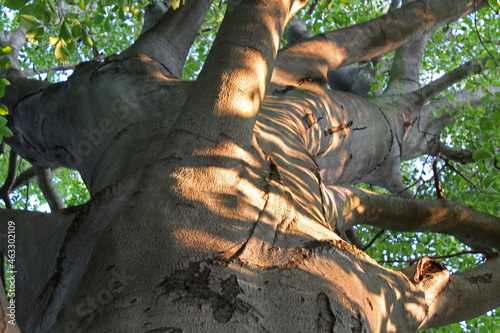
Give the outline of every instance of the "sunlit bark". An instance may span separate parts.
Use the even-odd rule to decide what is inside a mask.
[[[474,315],[499,306],[497,259],[464,273],[452,275],[438,263],[427,259],[401,271],[387,270],[341,238],[355,225],[364,223],[394,230],[449,233],[473,246],[499,247],[499,219],[444,200],[415,200],[377,195],[349,187],[362,181],[385,187],[401,197],[405,188],[399,172],[401,160],[432,149],[420,143],[423,133],[412,121],[422,106],[414,103],[413,85],[390,89],[401,92],[368,101],[360,96],[326,89],[327,73],[340,65],[371,58],[422,37],[428,31],[475,10],[471,0],[454,2],[450,11],[450,1],[416,1],[373,21],[309,39],[278,53],[278,47],[285,25],[305,2],[288,0],[236,1],[229,10],[198,80],[192,83],[176,80],[187,46],[171,59],[170,43],[186,46],[185,41],[171,41],[172,22],[192,23],[191,39],[209,2],[187,1],[185,10],[194,6],[201,11],[170,11],[122,57],[81,64],[67,82],[23,91],[17,83],[7,91],[13,108],[9,120],[15,136],[8,142],[24,157],[44,167],[66,166],[78,169],[93,196],[89,204],[46,214],[0,210],[2,231],[9,221],[16,221],[19,264],[19,323],[27,332],[188,331],[224,332],[259,331],[409,332],[469,318],[464,306],[453,305],[462,292],[473,305],[488,295],[487,301]],[[446,121],[453,121],[447,114],[431,125],[430,114],[441,101],[429,104],[418,120],[435,128],[432,137],[438,137]],[[392,74],[396,81],[417,75],[402,62],[401,75]],[[168,36],[157,45],[155,40],[164,33]]]

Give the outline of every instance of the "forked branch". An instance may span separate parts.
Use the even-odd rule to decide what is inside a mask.
[[[467,0],[454,1],[450,0],[437,1],[426,0],[422,1],[416,1],[391,11],[387,14],[370,21],[338,30],[317,35],[304,42],[292,46],[281,51],[277,60],[273,82],[280,85],[295,84],[303,78],[311,78],[326,83],[327,73],[339,67],[369,59],[396,49],[407,43],[420,38],[423,34],[487,6],[487,1]],[[298,66],[296,59],[301,58]]]

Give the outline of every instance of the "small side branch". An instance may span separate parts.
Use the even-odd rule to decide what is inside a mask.
[[[500,248],[500,218],[461,205],[444,199],[434,200],[411,199],[381,195],[353,187],[349,188],[329,187],[334,192],[341,193],[344,197],[341,211],[348,228],[353,225],[366,224],[385,229],[406,232],[431,232],[451,235],[475,249],[483,249]]]
[[[58,72],[60,71],[73,70],[76,68],[77,64],[71,64],[67,65],[63,65],[51,66],[44,69],[35,69],[37,68],[31,69],[27,69],[22,71],[23,75],[28,76],[35,74],[40,75],[38,74],[51,73]]]
[[[146,55],[162,64],[171,74],[172,78],[180,78],[182,75],[182,70],[190,48],[198,34],[198,31],[213,0],[188,0],[177,9],[170,8],[155,25],[143,33],[132,46],[121,54],[126,57],[142,54]]]
[[[465,164],[474,163],[475,161],[473,158],[474,151],[466,149],[461,149],[448,146],[442,142],[438,142],[435,146],[435,150],[429,155],[433,156],[437,156],[439,154],[443,154],[450,160],[458,162],[461,164]]]
[[[9,167],[7,176],[5,181],[3,185],[0,189],[0,197],[4,202],[7,209],[12,209],[12,204],[10,200],[9,195],[15,182],[16,178],[17,164],[18,156],[16,152],[10,149],[9,162]]]
[[[435,159],[432,165],[433,173],[435,175],[433,175],[435,186],[437,199],[441,199],[444,198],[444,193],[442,188],[440,184],[440,175],[437,166],[438,163],[441,159],[441,155],[438,155]]]
[[[500,257],[496,257],[488,260],[483,264],[468,270],[454,274],[444,281],[439,289],[432,293],[432,297],[426,297],[428,305],[427,315],[419,328],[420,329],[436,327],[474,318],[488,311],[500,306]],[[431,283],[422,285],[426,294],[428,295],[427,286],[435,285],[434,281]]]
[[[37,176],[38,184],[46,200],[50,207],[52,212],[62,209],[65,207],[63,200],[54,183],[52,178],[52,174],[50,169],[41,167],[35,167],[35,171]]]
[[[362,250],[365,251],[371,246],[372,246],[377,239],[383,235],[386,230],[384,229],[383,229],[379,231],[366,245],[362,247]]]
[[[434,81],[422,88],[416,93],[422,98],[424,102],[428,101],[438,95],[438,94],[454,84],[466,78],[472,74],[478,74],[484,70],[487,58],[480,63],[476,61],[470,61],[451,71],[447,73],[438,79]]]

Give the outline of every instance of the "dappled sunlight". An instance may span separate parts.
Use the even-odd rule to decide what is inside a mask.
[[[211,233],[200,229],[196,229],[192,228],[178,228],[173,231],[171,237],[174,242],[179,246],[181,246],[187,249],[197,249],[202,248],[208,251],[215,252],[220,251],[221,244],[227,244],[227,239],[215,236]],[[237,231],[236,229],[231,231]]]
[[[186,200],[192,200],[201,203],[209,210],[227,218],[252,221],[252,218],[247,215],[249,213],[242,207],[255,207],[256,211],[262,209],[264,192],[253,184],[247,179],[241,177],[241,173],[236,170],[228,170],[224,168],[216,167],[206,167],[204,168],[190,169],[186,168],[179,170],[173,175],[177,180],[176,191]],[[256,208],[254,205],[260,202]]]
[[[322,205],[322,201],[317,170],[315,163],[305,146],[303,137],[304,129],[302,117],[305,107],[303,100],[291,98],[282,99],[278,97],[267,96],[265,100],[255,126],[258,143],[266,154],[272,157],[278,167],[278,171],[284,183],[290,190],[300,212],[313,219],[320,221],[325,221]]]
[[[259,110],[262,99],[265,93],[265,76],[260,80],[255,80],[254,73],[260,73],[264,75],[268,69],[265,61],[251,61],[249,60],[238,67],[229,73],[222,76],[222,83],[220,89],[223,93],[219,96],[220,100],[215,107],[218,116],[236,116],[244,118],[252,118],[256,116]],[[243,52],[249,52],[247,49]]]

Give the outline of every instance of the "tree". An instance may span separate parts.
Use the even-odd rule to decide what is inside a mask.
[[[493,81],[498,70],[495,50],[463,64],[426,84],[421,84],[420,70],[428,40],[457,20],[478,20],[474,13],[481,9],[484,20],[493,15],[486,2],[465,0],[392,2],[387,14],[344,28],[313,35],[303,21],[292,21],[288,33],[295,43],[279,50],[286,24],[298,13],[306,18],[319,11],[317,1],[286,0],[230,1],[210,51],[195,81],[181,80],[186,57],[196,38],[213,1],[188,1],[146,6],[143,32],[121,53],[103,58],[89,30],[93,20],[104,20],[107,1],[49,4],[5,1],[13,9],[19,9],[20,28],[4,32],[3,45],[11,67],[2,72],[9,83],[1,102],[8,108],[7,125],[14,135],[4,139],[14,152],[33,163],[43,192],[49,197],[52,214],[11,209],[0,210],[3,233],[15,230],[16,319],[24,332],[220,332],[251,331],[296,332],[327,331],[342,332],[413,331],[454,323],[481,315],[500,305],[500,268],[496,252],[500,238],[499,212],[489,214],[444,198],[438,162],[451,168],[453,161],[475,165],[477,174],[496,173],[496,151],[486,144],[470,148],[450,146],[446,134],[469,113],[482,111],[478,126],[490,144],[498,140],[499,111],[489,113],[498,103],[499,82],[483,82],[480,89],[461,89],[459,82],[478,72]],[[449,234],[487,258],[482,264],[453,274],[437,260],[425,257],[402,269],[383,267],[361,250],[366,242],[357,235],[363,225],[404,232]],[[66,81],[55,83],[27,78],[18,62],[25,40],[43,39],[50,23],[58,26],[59,36],[49,38],[55,57],[64,63],[79,55],[78,47],[95,59],[79,63]],[[435,156],[436,199],[416,199],[402,180],[401,162],[424,155]],[[51,184],[50,170],[61,167],[78,170],[92,197],[87,203],[64,209]],[[124,1],[114,7],[124,23],[125,11],[140,16],[142,2]],[[391,194],[379,194],[353,185],[364,183],[386,188]],[[488,200],[498,201],[498,180],[489,183]],[[2,238],[3,253],[9,258],[9,238]],[[376,83],[381,71],[388,71],[388,80]],[[6,204],[14,181],[9,179],[5,199]],[[491,36],[482,44],[492,45],[497,37]],[[373,92],[365,91],[372,81]]]

